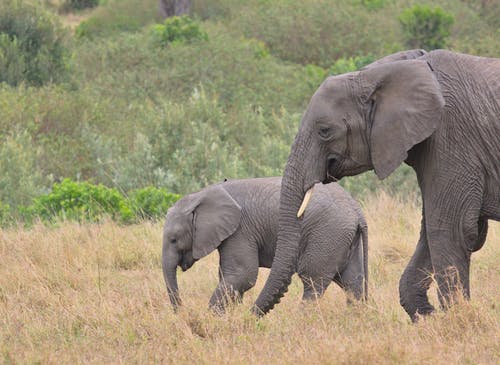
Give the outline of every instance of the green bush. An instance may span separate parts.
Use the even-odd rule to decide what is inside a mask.
[[[230,22],[231,28],[241,31],[244,36],[261,40],[267,44],[271,54],[281,59],[304,65],[314,64],[327,69],[335,59],[371,54],[381,56],[397,48],[401,48],[397,32],[391,30],[398,26],[392,8],[383,6],[383,0],[361,1],[346,1],[338,0],[325,2],[316,0],[300,1],[279,0],[269,1],[254,0],[246,2],[246,6],[233,13]],[[374,7],[379,10],[373,12]]]
[[[11,212],[11,209],[9,205],[4,203],[0,201],[0,227],[8,227],[14,224],[15,220]]]
[[[33,198],[43,192],[47,181],[50,177],[43,177],[37,164],[40,148],[35,145],[33,140],[27,132],[23,131],[9,135],[4,135],[0,140],[0,179],[0,201],[10,207],[13,214],[17,206],[29,204]]]
[[[173,205],[176,201],[180,199],[180,195],[176,194],[170,193],[165,189],[161,189],[153,187],[145,187],[147,188],[133,190],[128,195],[128,197],[132,211],[137,220],[157,220],[164,217],[169,207]]]
[[[17,0],[5,0],[0,3],[0,82],[5,82],[14,86],[24,82],[35,86],[39,86],[48,82],[60,82],[66,77],[69,52],[65,44],[66,33],[56,17],[39,7]]]
[[[40,195],[33,200],[32,204],[21,208],[21,215],[28,225],[36,218],[46,222],[55,222],[59,220],[66,220],[98,222],[107,217],[122,223],[132,223],[146,220],[157,220],[163,218],[167,210],[171,206],[179,199],[180,195],[170,193],[166,190],[153,187],[147,187],[130,191],[126,197],[116,189],[100,185],[95,185],[88,182],[76,182],[69,179],[64,179],[59,183],[55,183],[49,193]],[[7,226],[13,222],[10,206],[0,201],[0,226]]]
[[[156,43],[162,46],[167,46],[168,44],[194,41],[197,40],[208,40],[208,34],[200,28],[199,24],[188,16],[182,15],[184,16],[175,16],[167,18],[162,24],[157,24],[152,27],[152,34]]]
[[[96,39],[102,37],[109,37],[124,32],[137,32],[145,25],[153,23],[158,15],[158,0],[108,0],[101,3],[99,7],[94,10],[89,18],[81,22],[75,29],[75,34],[77,38]]]
[[[303,67],[283,62],[271,56],[267,56],[267,50],[263,44],[255,40],[232,35],[225,26],[204,24],[209,37],[208,41],[185,43],[179,44],[175,47],[153,47],[149,42],[151,34],[124,34],[117,38],[83,43],[78,46],[76,61],[79,76],[89,88],[102,93],[104,97],[112,96],[127,107],[131,100],[141,100],[142,106],[145,99],[156,104],[165,100],[185,104],[195,89],[202,85],[207,92],[218,96],[219,102],[228,108],[248,106],[261,107],[268,113],[283,106],[290,111],[302,111],[318,84],[310,85]]]
[[[133,214],[124,197],[115,189],[106,187],[102,185],[94,185],[87,182],[75,182],[69,179],[65,179],[60,183],[55,183],[50,193],[35,198],[32,205],[27,209],[32,217],[38,217],[45,221],[54,221],[58,219],[69,220],[97,222],[108,216],[116,220],[127,222],[133,218]]]
[[[429,50],[440,48],[445,48],[447,39],[450,34],[450,29],[454,22],[454,17],[444,11],[439,7],[432,8],[426,5],[416,5],[411,8],[405,9],[399,17],[404,32],[406,45],[410,48],[423,48]]]
[[[341,58],[336,61],[328,70],[329,73],[335,75],[351,72],[355,71],[375,61],[375,57],[368,55],[370,56],[362,56],[346,58]]]

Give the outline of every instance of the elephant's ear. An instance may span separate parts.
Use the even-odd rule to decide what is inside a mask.
[[[445,103],[437,80],[429,64],[423,60],[403,60],[375,65],[364,70],[360,73],[364,85],[371,93],[367,99],[369,106],[370,147],[372,162],[375,172],[380,179],[384,179],[398,167],[407,157],[407,152],[415,145],[429,137],[437,128],[440,120],[441,112]]]
[[[241,215],[241,207],[221,185],[215,185],[204,190],[200,193],[193,211],[193,259],[199,259],[209,254],[219,246],[221,242],[234,233],[240,223]]]

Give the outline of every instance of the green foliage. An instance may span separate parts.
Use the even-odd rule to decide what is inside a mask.
[[[55,12],[63,0],[26,1],[30,3],[49,4],[53,15],[15,0],[0,1],[0,23],[16,30],[16,36],[0,32],[0,79],[7,82],[0,85],[0,164],[3,174],[0,178],[0,215],[17,219],[34,198],[50,190],[53,181],[61,181],[64,177],[112,187],[130,199],[123,198],[129,210],[129,222],[135,221],[139,210],[154,211],[149,208],[133,208],[132,198],[134,189],[152,187],[178,193],[188,193],[223,179],[278,175],[282,173],[301,116],[312,94],[327,75],[354,71],[381,56],[406,48],[398,17],[402,9],[415,3],[404,0],[357,0],[352,2],[312,0],[226,0],[194,1],[192,9],[198,29],[208,35],[203,41],[174,41],[175,46],[160,47],[152,41],[151,26],[158,21],[158,0],[103,0],[75,30],[81,41],[65,43],[63,32],[52,38],[44,36],[46,29],[36,24],[54,25],[60,31]],[[444,0],[437,3],[454,17],[455,25],[447,40],[448,47],[461,52],[498,57],[498,7],[494,1],[464,0]],[[56,84],[26,81],[27,70],[37,55],[27,57],[21,33],[36,40],[35,46],[57,38],[71,50],[72,75],[50,72],[53,81],[70,81]],[[417,189],[413,173],[407,166],[403,166],[381,183],[372,172],[341,180],[359,199],[380,188],[408,196]],[[36,67],[47,64],[49,53],[43,53]],[[184,28],[177,23],[174,29],[182,34]],[[121,220],[121,212],[114,215]],[[66,47],[65,62],[69,53]]]
[[[232,13],[237,12],[240,7],[238,3],[234,1],[220,0],[196,0],[192,1],[191,12],[199,17],[203,20],[220,20],[225,19],[230,17]]]
[[[386,5],[387,0],[360,0],[361,4],[366,8],[370,10],[376,10],[382,8]]]
[[[331,74],[336,75],[355,71],[375,61],[375,57],[371,56],[357,56],[359,57],[342,58],[338,59],[329,69],[328,72]]]
[[[109,37],[124,32],[135,32],[140,31],[143,26],[153,23],[158,15],[158,0],[108,0],[95,9],[90,17],[79,24],[75,30],[75,36],[79,38],[94,39],[102,37]]]
[[[108,216],[114,219],[127,222],[133,218],[133,214],[124,197],[115,189],[106,187],[102,185],[93,185],[87,182],[75,182],[69,179],[65,179],[60,183],[55,183],[50,193],[38,197],[34,199],[32,206],[27,209],[31,214],[32,217],[38,217],[43,220],[48,221],[52,221],[60,219],[66,220],[87,221],[97,222]]]
[[[95,6],[99,5],[99,0],[64,0],[63,5],[62,3],[61,10],[64,11],[68,11],[79,10],[83,9],[97,7]]]
[[[0,201],[0,227],[8,227],[14,224],[15,220],[12,214],[10,206]]]
[[[0,3],[0,82],[5,82],[14,86],[24,82],[35,86],[39,86],[46,83],[62,81],[65,77],[67,72],[67,60],[69,53],[65,44],[66,34],[57,18],[40,7],[17,0],[5,0]]]
[[[292,111],[302,111],[313,91],[320,84],[312,85],[305,83],[305,70],[299,65],[285,64],[273,57],[266,56],[266,48],[256,40],[232,36],[224,26],[203,24],[209,36],[209,41],[182,43],[174,47],[151,47],[149,34],[125,34],[117,39],[109,39],[81,44],[78,51],[76,64],[81,73],[78,77],[95,90],[107,95],[111,94],[120,101],[142,100],[146,99],[154,103],[165,100],[186,104],[194,90],[201,84],[207,92],[217,95],[219,102],[228,108],[251,105],[262,108],[268,112],[283,106]],[[100,61],[95,62],[97,53]]]
[[[259,39],[266,43],[271,53],[281,59],[305,65],[313,64],[326,68],[330,66],[333,61],[340,58],[360,56],[368,54],[381,55],[388,53],[399,43],[399,39],[396,32],[391,31],[397,24],[395,19],[391,18],[393,10],[382,7],[376,11],[372,11],[372,5],[364,5],[360,2],[353,2],[336,0],[328,2],[311,0],[305,1],[276,0],[274,1],[248,1],[246,5],[231,17],[230,24],[235,29],[241,30],[246,37]]]
[[[175,16],[167,18],[162,24],[157,24],[152,27],[152,34],[157,44],[164,47],[170,44],[174,44],[184,42],[189,42],[197,40],[204,41],[208,40],[208,36],[206,32],[201,29],[199,24],[188,16],[182,15],[184,16]]]
[[[37,165],[37,159],[39,154],[39,150],[34,144],[32,139],[27,132],[21,132],[14,135],[7,135],[2,138],[0,142],[0,172],[0,202],[14,208],[21,205],[28,204],[32,199],[43,191],[46,181],[51,179],[42,177]]]
[[[133,190],[128,196],[134,216],[139,220],[157,220],[164,217],[169,207],[173,205],[181,196],[177,194],[170,193],[165,189],[160,189],[153,187],[147,187],[141,189]]]
[[[165,189],[150,187],[134,190],[129,193],[127,198],[116,189],[100,185],[95,185],[88,182],[76,182],[69,179],[63,179],[61,183],[55,183],[49,193],[38,196],[34,199],[32,204],[22,209],[23,217],[27,224],[36,219],[49,222],[54,222],[58,220],[69,220],[98,222],[105,218],[110,218],[123,223],[129,223],[138,222],[146,219],[157,220],[163,217],[166,213],[167,209],[179,199],[180,195],[170,193]],[[0,203],[0,224],[8,225],[12,221],[9,205]]]
[[[405,36],[405,42],[408,47],[413,48],[423,48],[429,50],[443,48],[446,46],[447,37],[450,35],[450,29],[454,22],[454,17],[444,11],[439,7],[432,8],[425,5],[416,5],[411,8],[405,9],[399,17]]]

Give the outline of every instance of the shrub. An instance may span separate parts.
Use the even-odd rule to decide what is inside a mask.
[[[385,0],[360,0],[361,4],[366,8],[370,10],[376,10],[384,7],[385,6],[387,1]]]
[[[115,189],[106,187],[102,185],[93,185],[87,182],[75,182],[69,179],[65,179],[60,183],[55,183],[50,193],[35,198],[32,205],[28,210],[32,217],[38,217],[46,221],[53,221],[58,219],[69,220],[98,222],[105,217],[108,216],[114,219],[126,222],[132,219],[133,215],[124,197]]]
[[[114,35],[121,32],[134,32],[138,31],[145,25],[152,23],[158,15],[158,0],[109,0],[101,2],[99,7],[95,9],[90,17],[82,22],[76,27],[75,32],[76,37],[81,38],[96,39],[100,37],[106,37]]]
[[[330,66],[333,61],[339,58],[368,54],[380,56],[390,52],[399,41],[397,33],[391,30],[397,25],[397,20],[393,18],[392,9],[383,5],[383,0],[361,1],[291,1],[287,0],[259,1],[246,1],[247,5],[231,17],[231,27],[241,31],[245,37],[259,39],[266,43],[271,53],[280,59],[304,65],[313,64],[326,68]],[[381,7],[376,12],[371,9]]]
[[[165,189],[161,189],[153,187],[146,187],[146,188],[134,190],[129,193],[128,197],[132,211],[136,219],[141,220],[157,220],[163,218],[169,207],[173,205],[181,196],[177,194],[170,193]]]
[[[3,136],[0,140],[0,179],[0,201],[5,204],[11,207],[12,214],[17,206],[28,204],[36,196],[40,194],[44,191],[44,184],[47,179],[42,177],[37,165],[37,160],[39,153],[39,148],[36,147],[32,139],[26,131]]]
[[[208,40],[208,34],[200,28],[199,24],[188,16],[182,15],[184,16],[175,16],[167,18],[163,23],[154,25],[152,29],[152,33],[156,43],[162,46],[174,43],[188,42],[196,40]]]
[[[407,46],[411,48],[423,48],[429,50],[440,48],[444,48],[446,44],[447,38],[449,36],[451,27],[454,22],[453,16],[443,11],[439,6],[432,9],[426,5],[416,5],[411,8],[405,9],[398,18],[403,28]]]
[[[15,221],[11,212],[11,207],[7,204],[5,204],[0,201],[0,227],[8,227],[12,225]]]
[[[67,68],[66,63],[69,53],[65,44],[66,33],[56,17],[45,11],[40,7],[16,0],[5,0],[0,3],[0,82],[6,82],[14,86],[20,83],[25,82],[31,85],[38,86],[48,82],[57,82],[65,79]]]
[[[362,56],[346,58],[341,58],[336,61],[328,70],[329,73],[335,75],[351,72],[355,71],[361,68],[374,61],[375,61],[375,57],[368,55],[370,56]]]

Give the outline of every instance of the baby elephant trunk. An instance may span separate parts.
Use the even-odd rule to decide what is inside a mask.
[[[174,310],[176,310],[181,303],[178,287],[177,278],[177,267],[181,258],[177,251],[171,248],[168,242],[163,244],[162,257],[162,266],[164,278],[167,286],[168,295],[171,303]]]

